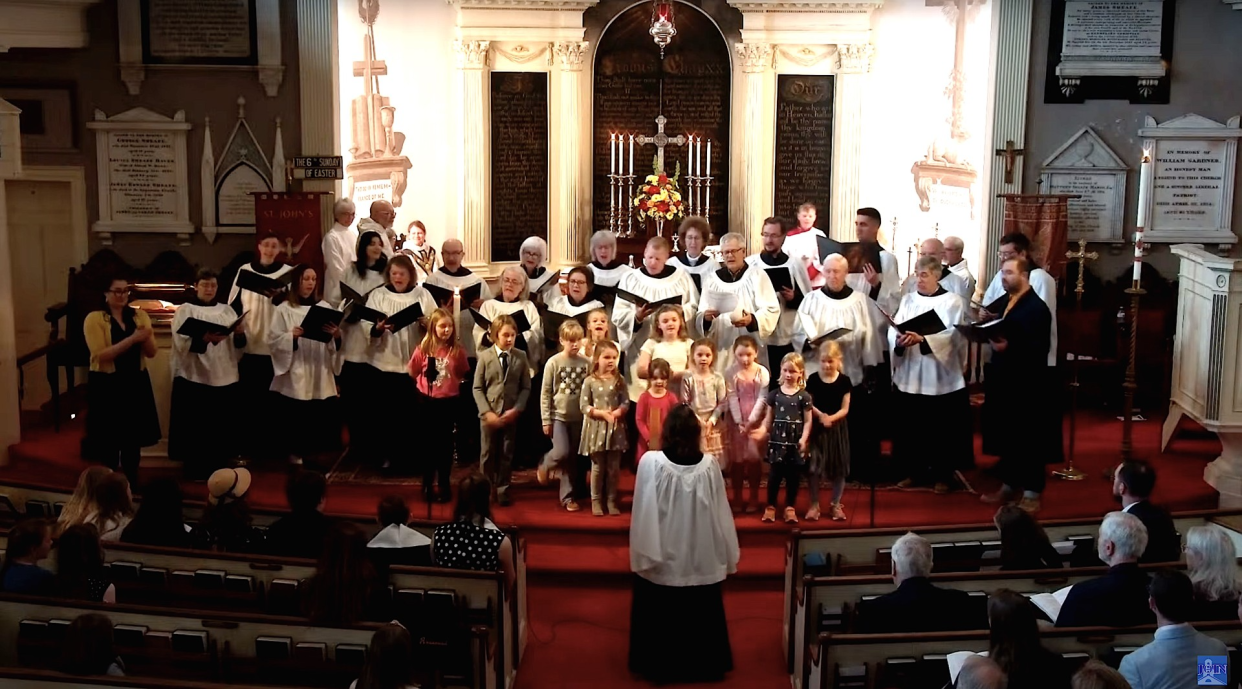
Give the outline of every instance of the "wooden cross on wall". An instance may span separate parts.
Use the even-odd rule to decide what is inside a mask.
[[[636,136],[634,140],[641,145],[655,145],[657,150],[656,157],[656,174],[665,173],[664,161],[665,147],[669,144],[674,144],[678,146],[683,146],[689,141],[685,135],[679,135],[675,137],[669,137],[664,130],[668,119],[661,115],[656,118],[657,132],[656,136],[648,136],[642,135]],[[644,178],[645,174],[638,177]]]
[[[995,155],[1004,156],[1005,160],[1005,170],[1004,183],[1009,184],[1013,183],[1015,165],[1017,157],[1023,156],[1025,152],[1023,148],[1015,148],[1015,142],[1012,140],[1008,140],[1004,149],[996,149]]]

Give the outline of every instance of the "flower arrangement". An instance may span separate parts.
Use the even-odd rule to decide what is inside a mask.
[[[684,215],[684,206],[678,184],[680,164],[671,178],[665,173],[652,174],[645,178],[632,204],[636,207],[639,219],[645,221],[650,217],[659,220],[674,220]]]

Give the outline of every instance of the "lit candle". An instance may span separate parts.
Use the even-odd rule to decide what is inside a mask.
[[[1153,164],[1150,152],[1145,149],[1143,155],[1140,170],[1137,222],[1138,228],[1143,229],[1147,227],[1148,201],[1149,189],[1151,185],[1153,170]]]
[[[610,174],[615,174],[616,170],[616,133],[610,133]]]
[[[629,138],[629,174],[632,175],[634,174],[634,135],[630,133]]]
[[[1132,277],[1133,282],[1137,285],[1141,277],[1141,271],[1143,252],[1143,233],[1141,225],[1136,231],[1134,235],[1135,239],[1135,244],[1134,259]]]
[[[692,162],[693,140],[693,135],[687,134],[688,147],[687,148],[687,158],[685,172],[687,177],[693,176]]]
[[[458,287],[454,287],[453,298],[453,312],[455,328],[454,329],[457,334],[457,339],[459,343],[461,341],[460,332],[461,296],[460,291]]]
[[[707,167],[707,171],[706,175],[710,177],[711,165],[711,155],[712,143],[710,139],[708,139],[707,144],[707,151],[706,155]]]

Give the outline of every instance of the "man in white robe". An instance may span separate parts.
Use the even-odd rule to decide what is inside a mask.
[[[827,239],[828,235],[822,230],[816,227],[817,210],[813,203],[804,203],[799,208],[797,216],[797,227],[788,231],[783,247],[785,253],[802,263],[807,272],[811,287],[817,289],[824,285],[825,279],[822,273],[822,264],[825,257],[820,255],[820,239]]]
[[[854,290],[867,294],[885,313],[892,314],[896,309],[902,296],[896,256],[879,246],[879,253],[881,268],[877,273],[871,265],[864,266],[864,273],[849,273],[845,282]],[[878,244],[878,235],[881,224],[881,214],[876,208],[866,207],[857,210],[855,222],[857,242]]]
[[[330,304],[338,304],[341,300],[340,286],[342,277],[357,260],[357,245],[359,234],[358,230],[352,226],[356,215],[355,204],[345,197],[334,204],[334,225],[323,237],[321,248],[325,267],[323,299]]]
[[[393,225],[396,215],[395,209],[390,202],[382,199],[372,202],[369,211],[369,217],[358,222],[358,233],[369,231],[375,232],[380,236],[383,243],[383,252],[386,258],[391,258],[395,254],[394,246],[396,235]]]
[[[779,299],[765,271],[748,265],[744,237],[737,233],[728,233],[721,238],[720,245],[724,265],[716,271],[703,276],[703,291],[700,297],[699,330],[716,343],[717,353],[714,363],[715,370],[722,373],[733,363],[733,343],[739,335],[747,334],[756,338],[762,348],[776,326],[781,311]],[[709,307],[722,300],[735,302],[734,308],[725,313]]]
[[[977,284],[976,279],[969,269],[967,261],[963,256],[964,250],[964,241],[957,236],[949,236],[944,239],[944,262],[952,272],[966,281],[968,286],[968,300],[973,299]]]
[[[795,351],[801,352],[807,344],[840,328],[850,330],[836,339],[843,352],[843,371],[850,379],[852,387],[848,422],[851,446],[851,473],[857,479],[874,476],[879,459],[880,443],[875,416],[877,411],[868,380],[874,368],[883,362],[883,338],[880,324],[886,322],[874,301],[847,285],[848,261],[840,254],[832,254],[824,260],[826,285],[806,296],[799,308],[792,340]],[[804,352],[808,372],[818,370],[818,351]]]
[[[922,256],[916,264],[914,289],[904,295],[894,321],[904,323],[933,311],[944,327],[935,333],[901,332],[891,327],[888,333],[896,406],[901,432],[894,434],[894,457],[908,477],[897,484],[900,489],[933,483],[935,493],[947,493],[956,482],[954,472],[973,466],[973,423],[963,372],[967,351],[967,340],[955,326],[966,322],[967,300],[945,289],[941,277],[942,264],[937,256]],[[935,438],[936,450],[928,452],[927,438]]]
[[[1056,280],[1044,269],[1036,267],[1030,256],[1030,239],[1023,234],[1015,232],[1002,237],[1000,241],[999,255],[1002,263],[1013,258],[1021,257],[1032,265],[1029,279],[1030,287],[1048,308],[1052,315],[1051,343],[1048,355],[1048,367],[1057,366],[1057,359]],[[1001,272],[998,271],[985,292],[981,303],[985,306],[993,303],[1006,294],[1001,278]],[[985,312],[980,314],[984,320],[990,320],[991,316]]]
[[[618,284],[618,289],[634,295],[648,303],[641,307],[618,295],[613,308],[612,319],[626,366],[626,376],[632,401],[637,401],[647,386],[638,376],[638,364],[642,345],[650,338],[652,331],[651,317],[656,310],[650,304],[675,297],[679,299],[687,328],[693,329],[699,294],[688,274],[668,263],[671,250],[671,243],[663,237],[652,237],[646,245],[642,268],[624,273]]]
[[[813,290],[804,263],[785,253],[784,247],[789,229],[788,223],[781,218],[770,217],[765,220],[761,233],[763,252],[748,257],[747,261],[752,267],[773,273],[787,271],[791,276],[792,286],[777,290],[781,309],[777,323],[771,334],[763,344],[767,351],[767,364],[770,372],[779,371],[780,362],[786,354],[793,352],[792,339],[798,310],[803,300]],[[772,375],[771,387],[779,386],[779,375]]]
[[[920,243],[919,258],[931,257],[942,262],[939,285],[949,292],[959,295],[968,302],[973,295],[973,290],[965,279],[954,273],[944,263],[945,246],[939,239],[929,238]],[[902,296],[916,292],[917,275],[913,273],[907,277],[902,286]]]

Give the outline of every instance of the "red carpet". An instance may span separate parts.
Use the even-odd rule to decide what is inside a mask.
[[[552,489],[514,487],[514,506],[496,509],[496,522],[521,525],[528,547],[531,634],[517,689],[634,687],[626,666],[629,606],[628,517],[594,518],[586,511],[570,514],[560,510]],[[724,687],[787,687],[780,644],[783,559],[787,525],[760,524],[757,514],[737,517],[742,554],[738,575],[726,585],[726,603],[736,667]],[[1188,421],[1166,455],[1159,452],[1160,421],[1152,419],[1134,424],[1135,455],[1153,462],[1159,475],[1155,500],[1173,511],[1216,507],[1216,493],[1202,481],[1203,467],[1221,452],[1217,439]],[[1065,518],[1101,515],[1114,508],[1109,485],[1100,476],[1119,461],[1121,422],[1095,411],[1079,418],[1076,464],[1087,473],[1086,481],[1066,482],[1050,478],[1040,518]],[[74,422],[58,434],[44,428],[26,431],[22,442],[12,447],[10,465],[0,468],[0,477],[72,489],[83,466],[78,452],[82,425]],[[994,510],[966,491],[938,497],[927,491],[881,490],[876,493],[875,526],[909,526],[990,521]],[[416,517],[429,516],[416,486],[331,485],[327,511],[370,518],[378,497],[393,492],[404,495]],[[258,507],[284,508],[285,467],[256,467],[250,501]],[[800,525],[806,528],[860,528],[869,526],[870,491],[850,488],[843,498],[849,521]],[[991,491],[998,485],[984,471],[995,459],[978,454],[980,468],[967,476],[976,490]],[[204,483],[184,485],[188,497],[205,498]],[[430,517],[448,520],[452,506],[434,505]],[[631,475],[623,473],[622,488],[626,504],[634,482]],[[808,499],[804,489],[800,501],[803,510]]]

